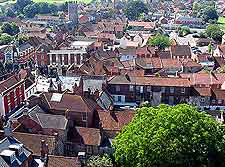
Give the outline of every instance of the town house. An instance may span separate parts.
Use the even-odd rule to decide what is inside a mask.
[[[191,86],[191,82],[187,79],[180,78],[158,77],[136,77],[125,75],[121,75],[119,76],[115,76],[108,80],[108,90],[112,95],[114,99],[114,106],[136,106],[142,102],[149,101],[153,105],[157,105],[163,103],[173,105],[187,101],[190,95]]]

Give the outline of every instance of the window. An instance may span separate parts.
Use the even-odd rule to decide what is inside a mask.
[[[118,102],[121,102],[121,96],[118,96]]]
[[[174,93],[174,88],[172,86],[170,89],[170,93]]]
[[[220,98],[218,101],[218,104],[222,104],[222,100]]]
[[[86,122],[87,120],[87,113],[85,112],[86,113],[82,113],[82,121]]]
[[[143,86],[140,86],[140,93],[143,93]]]
[[[216,100],[213,99],[212,102],[214,105],[216,102]]]
[[[205,102],[205,98],[204,97],[200,99],[200,102],[203,103]]]
[[[120,85],[116,85],[116,92],[119,92],[120,90]]]
[[[8,94],[7,97],[8,103],[10,103],[10,94]]]
[[[151,92],[151,86],[147,86],[147,92]]]
[[[129,91],[134,91],[134,86],[132,85],[129,86]]]
[[[140,90],[140,86],[136,86],[136,91],[138,92]]]
[[[87,146],[87,153],[91,154],[92,152],[92,150],[91,146]]]
[[[185,88],[181,88],[181,93],[185,93]]]
[[[161,92],[164,93],[165,93],[165,87],[161,87]]]

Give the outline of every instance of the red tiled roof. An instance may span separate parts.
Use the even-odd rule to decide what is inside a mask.
[[[143,27],[146,29],[154,29],[155,27],[155,23],[153,22],[141,22],[135,21],[131,21],[127,24],[130,26],[134,26]]]
[[[150,47],[144,46],[146,47],[138,47],[136,51],[136,54],[139,55],[145,55],[150,54],[148,55],[153,56],[155,53],[155,47]]]
[[[20,82],[20,79],[15,75],[12,76],[1,82],[0,83],[0,95],[2,93],[11,87],[15,85],[19,82]]]
[[[166,86],[183,87],[189,87],[191,86],[191,82],[187,79],[183,78],[179,78],[161,77],[135,77],[129,76],[129,80],[126,76],[122,75],[119,75],[121,76],[116,76],[111,79],[108,83],[111,84],[116,84],[123,85],[121,84],[132,85],[143,85],[160,86]]]
[[[201,67],[201,65],[191,59],[184,59],[183,61],[182,59],[182,63],[184,67]]]
[[[150,58],[137,58],[136,60],[136,64],[141,67],[144,68],[158,68],[156,69],[162,68],[162,63],[160,59],[161,58],[156,57],[152,57]]]
[[[181,66],[182,66],[180,61],[177,59],[163,59],[161,60],[162,62],[163,68],[168,68],[166,69],[171,68],[181,68]]]
[[[220,99],[225,100],[225,90],[214,89],[213,91],[212,89],[214,96],[215,94],[216,99]]]
[[[186,45],[174,45],[176,46],[171,46],[170,48],[172,56],[178,56],[182,58],[184,56],[186,59],[187,55],[190,59],[191,55],[191,51],[190,46]]]
[[[43,95],[47,101],[48,104],[50,109],[61,110],[66,111],[67,109],[72,112],[92,112],[97,106],[97,105],[92,99],[76,95],[68,94],[63,94],[62,98],[61,98],[60,102],[51,101],[51,100],[53,93],[44,93]]]
[[[225,81],[225,74],[221,73],[212,74],[206,73],[196,73],[192,74],[180,74],[181,78],[189,78],[191,82],[192,85],[222,85]]]
[[[75,143],[88,145],[99,146],[101,143],[101,139],[100,130],[95,128],[78,127],[74,127],[76,128],[72,130],[70,136],[71,134],[70,140]]]
[[[123,127],[131,122],[135,114],[133,111],[129,111],[130,110],[126,111],[122,111],[116,112],[111,113],[107,111],[98,111],[98,113],[100,121],[101,126],[104,130],[121,131]]]
[[[102,38],[106,39],[115,40],[116,38],[115,34],[105,33],[99,33],[98,35],[97,33],[97,38],[103,39]]]
[[[68,157],[60,156],[50,155],[48,156],[47,167],[77,167],[77,163],[78,159],[77,157]]]
[[[37,134],[23,133],[17,132],[13,132],[13,136],[17,139],[32,151],[34,155],[38,155],[38,157],[41,153],[40,154],[41,148],[41,141],[44,140],[45,140],[46,144],[48,144],[49,153],[51,154],[54,153],[55,147],[56,147],[55,142],[56,144],[56,138],[53,136],[43,135]]]
[[[205,87],[201,88],[195,87],[194,88],[200,96],[204,96],[205,97],[206,96],[211,97],[211,88],[203,88]]]
[[[218,47],[221,52],[225,53],[225,44],[221,44],[223,45],[219,45]]]

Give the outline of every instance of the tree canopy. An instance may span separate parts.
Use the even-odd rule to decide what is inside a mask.
[[[190,28],[186,26],[181,26],[183,27],[178,27],[178,35],[182,37],[187,35],[191,33],[191,32]]]
[[[125,9],[125,14],[127,15],[128,19],[133,20],[139,19],[137,18],[143,13],[148,13],[148,9],[145,3],[141,1],[137,0],[133,1],[129,1],[126,6]]]
[[[0,35],[0,45],[3,45],[10,44],[13,40],[14,39],[13,36],[10,35],[6,33],[4,33]]]
[[[87,167],[113,167],[113,164],[111,158],[107,155],[99,156],[100,155],[96,156],[93,156],[88,159],[87,163]]]
[[[203,112],[198,112],[196,108],[185,104],[181,104],[176,106],[161,105],[157,107],[151,107],[149,108],[145,107],[138,109],[135,117],[131,123],[125,127],[119,135],[115,138],[113,145],[115,149],[115,153],[114,153],[116,162],[122,167],[144,167],[148,166],[155,167],[211,167],[221,167],[225,165],[224,159],[225,157],[225,130],[224,126],[216,121],[210,116]]]
[[[163,50],[171,45],[171,41],[170,41],[169,37],[165,36],[166,35],[156,34],[155,36],[149,39],[148,44],[152,46],[156,46],[161,50]]]
[[[209,22],[209,20],[218,20],[219,16],[218,15],[215,7],[208,7],[206,8],[205,8],[203,13],[203,17],[206,22]]]
[[[14,23],[7,23],[9,22],[5,23],[1,26],[1,31],[2,33],[6,33],[12,36],[18,34],[20,31],[19,27],[13,22]]]
[[[222,42],[220,41],[222,41],[222,37],[224,33],[219,25],[215,24],[212,24],[208,25],[206,30],[205,32],[207,36],[215,40],[216,41]]]

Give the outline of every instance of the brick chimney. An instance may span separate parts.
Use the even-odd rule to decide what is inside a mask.
[[[46,144],[45,140],[41,140],[41,159],[40,157],[41,161],[46,163],[47,161],[47,157],[49,152],[48,145],[49,144]]]

